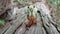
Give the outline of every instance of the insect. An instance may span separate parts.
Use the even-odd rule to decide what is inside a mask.
[[[25,9],[28,11],[26,11],[28,22],[27,26],[30,27],[28,26],[35,25],[37,21],[37,11],[38,11],[36,7],[32,5],[31,5],[27,8],[29,9]]]

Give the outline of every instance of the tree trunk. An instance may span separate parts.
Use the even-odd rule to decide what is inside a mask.
[[[46,8],[45,4],[42,3],[42,2],[38,2],[34,4],[39,9],[40,12],[41,13],[37,14],[37,25],[32,26],[30,28],[28,28],[28,30],[26,29],[25,25],[23,25],[19,28],[17,30],[15,30],[15,34],[22,34],[23,33],[23,34],[60,34],[60,28],[59,28],[59,25],[57,23],[53,21],[52,17],[50,16],[50,12],[49,9]],[[11,32],[12,29],[8,29],[8,31],[6,31],[6,33],[5,33],[6,34],[6,33],[12,34],[12,32]],[[21,19],[18,19],[20,23]],[[22,9],[23,12],[25,12],[25,11],[23,11],[23,9],[26,9],[24,8]],[[14,29],[16,29],[15,27]],[[17,21],[18,24],[18,21]],[[8,31],[10,31],[8,32]],[[22,13],[22,12],[21,13]],[[26,15],[25,15],[26,16]],[[21,18],[21,17],[20,18]],[[10,32],[10,33],[9,32]]]

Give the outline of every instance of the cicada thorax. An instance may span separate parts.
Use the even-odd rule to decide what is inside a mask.
[[[33,9],[31,7],[30,12],[30,17],[34,17],[33,13]]]

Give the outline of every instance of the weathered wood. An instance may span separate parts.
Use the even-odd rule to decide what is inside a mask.
[[[28,28],[29,30],[25,30],[25,27],[21,27],[24,30],[18,32],[21,32],[21,34],[24,33],[24,34],[60,34],[60,30],[59,27],[56,22],[53,21],[52,17],[50,16],[50,12],[42,2],[37,2],[36,4],[34,4],[40,10],[40,12],[37,18],[37,20],[38,22],[37,22],[37,25],[33,25],[30,28]],[[23,18],[22,18],[23,16],[21,16],[17,18],[17,21],[14,22],[15,24],[11,26],[11,28],[10,27],[8,31],[7,30],[5,34],[12,34],[17,26],[18,25],[22,24],[20,22],[23,21]],[[26,17],[23,17],[27,19]],[[39,17],[41,17],[39,18]],[[11,30],[13,30],[11,31]],[[24,13],[23,13],[24,14]],[[26,16],[26,15],[25,16]],[[21,30],[21,29],[20,29]],[[25,32],[25,33],[24,32]],[[18,34],[18,33],[17,34]]]
[[[58,27],[57,23],[56,23],[52,20],[52,17],[50,16],[49,10],[47,10],[46,6],[44,4],[41,4],[40,6],[43,6],[39,8],[43,8],[40,10],[40,17],[42,17],[43,22],[42,23],[43,23],[43,27],[45,28],[46,31],[47,31],[47,34],[60,34],[60,31],[58,31],[56,27]],[[44,7],[44,8],[43,7]]]
[[[5,11],[6,13],[6,9],[7,9],[9,5],[11,0],[0,0],[0,15],[4,13]]]

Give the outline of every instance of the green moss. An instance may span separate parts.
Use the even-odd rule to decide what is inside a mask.
[[[5,24],[5,20],[0,18],[0,25],[4,25]]]

